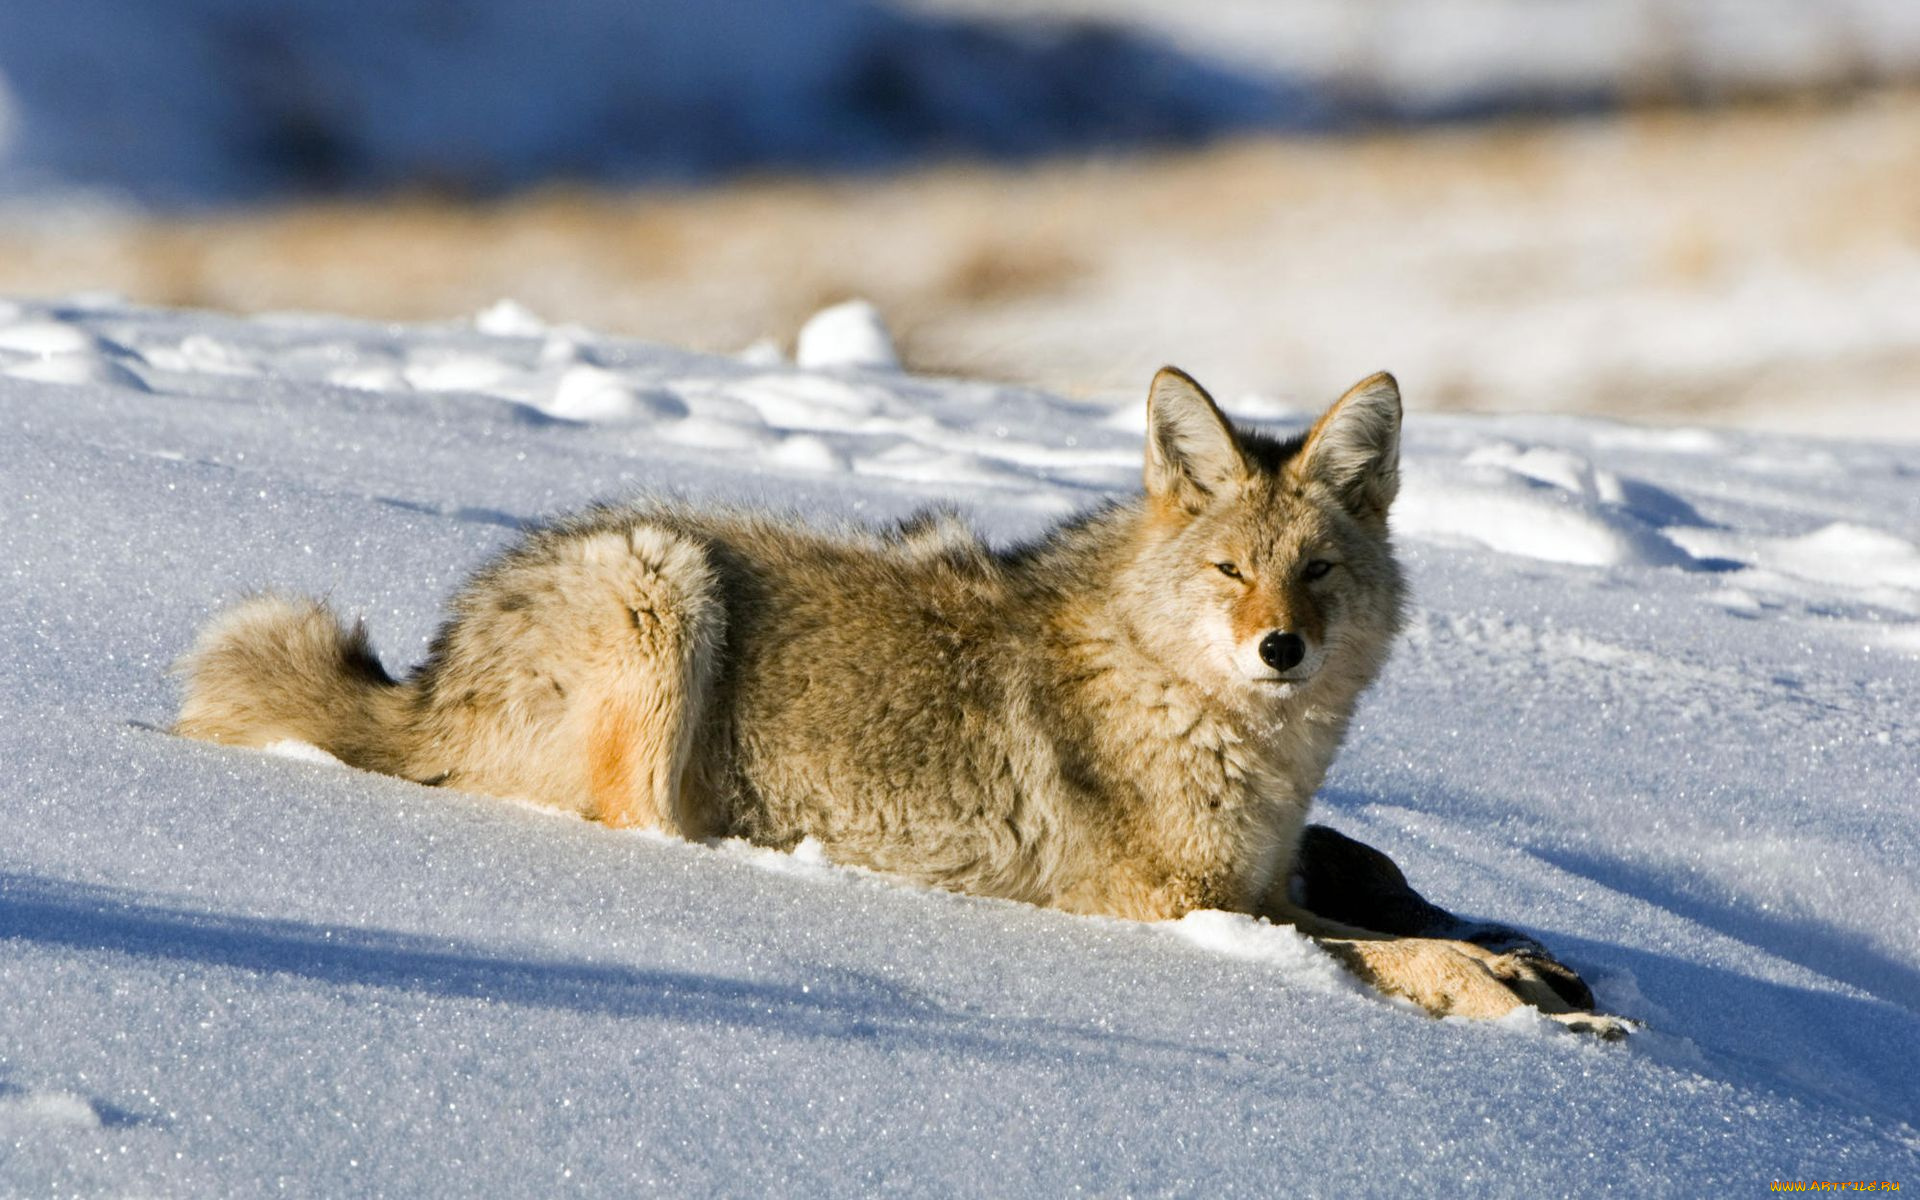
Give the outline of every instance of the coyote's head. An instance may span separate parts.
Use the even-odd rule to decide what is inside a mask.
[[[1185,373],[1168,367],[1157,374],[1149,396],[1143,537],[1127,583],[1130,607],[1141,616],[1134,631],[1168,666],[1215,692],[1258,708],[1263,698],[1283,699],[1323,683],[1359,690],[1382,666],[1401,616],[1402,582],[1388,539],[1387,513],[1398,487],[1399,393],[1392,376],[1378,373],[1349,390],[1303,435],[1284,441],[1233,427],[1203,389]]]

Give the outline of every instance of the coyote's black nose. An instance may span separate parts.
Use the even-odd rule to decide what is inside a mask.
[[[1303,638],[1294,633],[1270,632],[1260,642],[1258,652],[1262,661],[1277,671],[1286,671],[1298,665],[1305,658],[1306,646]]]

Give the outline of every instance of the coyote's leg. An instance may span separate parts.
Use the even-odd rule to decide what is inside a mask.
[[[1567,1002],[1524,952],[1497,953],[1470,942],[1386,935],[1326,922],[1298,909],[1271,914],[1274,920],[1294,925],[1366,982],[1386,994],[1405,998],[1435,1016],[1460,1016],[1478,1019],[1496,1018],[1527,1004],[1572,1029],[1612,1038],[1623,1036],[1631,1027],[1620,1019],[1576,1008]]]
[[[648,526],[637,526],[626,535],[602,534],[598,539],[622,545],[587,544],[582,550],[591,558],[604,557],[612,604],[595,618],[594,663],[578,695],[575,728],[582,735],[589,799],[585,814],[614,827],[649,826],[693,838],[705,835],[709,821],[701,801],[686,788],[694,736],[712,689],[723,630],[723,615],[704,552],[694,543]]]
[[[1523,932],[1504,926],[1463,920],[1426,900],[1410,885],[1395,863],[1382,852],[1325,826],[1308,825],[1303,832],[1291,881],[1291,900],[1319,918],[1378,933],[1410,937],[1465,941],[1495,952],[1519,954],[1574,1009],[1591,1010],[1595,1004],[1591,990],[1575,971],[1556,960],[1543,944]]]
[[[1405,998],[1436,1016],[1495,1017],[1527,1004],[1574,1029],[1610,1038],[1622,1036],[1630,1026],[1616,1018],[1592,1013],[1593,998],[1585,983],[1532,940],[1506,930],[1488,930],[1518,942],[1518,948],[1492,947],[1467,939],[1476,929],[1422,899],[1387,856],[1323,827],[1311,827],[1303,841],[1293,880],[1303,900],[1335,911],[1328,915],[1313,911],[1276,888],[1260,907],[1260,915],[1297,927],[1364,980],[1384,993]],[[1386,932],[1347,922],[1370,918],[1391,926]]]
[[[471,790],[530,799],[618,826],[647,826],[690,837],[705,836],[714,821],[686,784],[697,728],[707,709],[724,629],[724,612],[703,546],[682,536],[645,524],[583,531],[557,530],[533,540],[476,578],[457,603],[457,613],[427,669],[427,738],[414,774]]]

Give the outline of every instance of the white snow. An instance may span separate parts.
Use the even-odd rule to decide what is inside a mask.
[[[1164,925],[1177,937],[1212,954],[1237,959],[1270,964],[1284,972],[1290,983],[1332,991],[1361,991],[1363,986],[1297,931],[1242,914],[1209,910],[1192,913]]]
[[[89,1131],[98,1130],[101,1126],[99,1114],[90,1102],[79,1096],[56,1091],[0,1093],[0,1137],[29,1135],[36,1128],[69,1129]]]
[[[1148,927],[930,892],[800,855],[616,832],[535,809],[349,770],[297,746],[251,754],[172,739],[169,664],[216,606],[263,586],[316,593],[365,618],[391,667],[419,660],[451,588],[530,521],[643,488],[786,508],[810,519],[892,518],[932,500],[960,503],[997,542],[1016,540],[1138,478],[1138,412],[989,384],[717,358],[539,326],[512,311],[438,328],[124,309],[102,303],[0,305],[0,1194],[666,1194],[1677,1194],[1766,1189],[1773,1179],[1920,1179],[1920,829],[1913,807],[1920,752],[1920,448],[1550,419],[1410,417],[1398,528],[1416,599],[1408,633],[1319,800],[1320,818],[1388,852],[1435,902],[1534,931],[1589,977],[1607,1008],[1647,1024],[1625,1044],[1603,1045],[1524,1014],[1493,1025],[1433,1021],[1356,987],[1293,932],[1222,913]],[[1259,396],[1233,406],[1284,432],[1310,417]],[[18,366],[69,358],[88,367],[22,379]]]
[[[853,299],[820,310],[803,325],[797,337],[795,362],[802,367],[816,369],[844,367],[872,370],[898,370],[900,363],[890,332],[876,306],[863,299]]]
[[[144,382],[138,374],[110,358],[88,353],[57,353],[48,354],[3,368],[5,375],[15,378],[62,384],[102,384],[135,391],[146,390]]]
[[[509,298],[503,298],[476,315],[474,319],[475,326],[480,332],[496,336],[541,336],[547,332],[547,324],[529,308]]]
[[[310,743],[294,739],[283,739],[263,747],[264,753],[299,761],[320,765],[345,766],[343,762],[327,751]]]
[[[10,324],[0,331],[0,351],[10,351],[39,356],[91,353],[99,347],[99,339],[67,324],[53,321],[15,321],[9,316]]]
[[[1253,70],[1276,73],[1310,84],[1361,91],[1417,110],[1468,109],[1510,95],[1600,94],[1661,95],[1690,87],[1706,94],[1848,82],[1910,70],[1920,56],[1920,20],[1903,0],[1837,0],[1815,5],[1786,0],[1638,0],[1630,5],[1608,0],[1376,0],[1359,6],[1343,0],[1216,0],[1204,5],[1180,5],[1161,0],[908,0],[915,8],[946,13],[1100,20],[1153,31],[1177,45]]]

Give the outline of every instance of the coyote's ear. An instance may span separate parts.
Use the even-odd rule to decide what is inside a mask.
[[[1398,489],[1399,436],[1401,420],[1401,405],[1398,385],[1392,376],[1382,371],[1360,382],[1343,395],[1313,426],[1290,469],[1303,480],[1319,482],[1330,488],[1348,510],[1363,518],[1384,519]]]
[[[1250,473],[1227,419],[1200,385],[1179,369],[1165,366],[1155,375],[1148,399],[1148,431],[1144,478],[1147,493],[1197,513],[1215,497],[1246,482]]]

